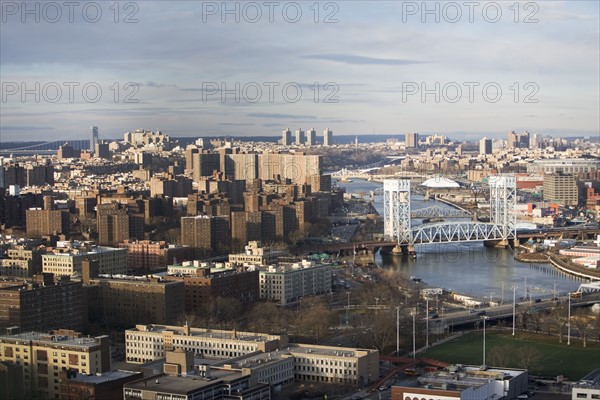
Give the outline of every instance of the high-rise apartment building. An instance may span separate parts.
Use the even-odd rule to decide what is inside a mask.
[[[492,139],[490,139],[486,137],[483,138],[479,140],[479,154],[481,155],[485,155],[492,154],[493,148],[493,144]]]
[[[193,178],[194,182],[200,181],[201,177],[206,176],[212,176],[215,171],[220,171],[221,167],[220,158],[221,160],[221,155],[217,153],[200,152],[192,155],[193,165]]]
[[[290,146],[292,143],[292,133],[290,129],[288,127],[286,130],[282,131],[282,145],[286,146]]]
[[[326,146],[330,146],[333,144],[332,137],[333,134],[332,131],[327,128],[326,128],[323,133],[323,145]]]
[[[562,205],[569,206],[578,206],[578,189],[575,176],[561,173],[556,173],[552,174],[544,174],[543,193],[543,197],[545,201],[557,202]]]
[[[305,135],[305,131],[301,130],[303,129],[297,129],[295,133],[295,144],[297,145],[301,145],[305,144],[306,140]]]
[[[81,330],[87,325],[87,307],[85,295],[81,282],[74,282],[64,278],[54,280],[52,274],[43,274],[27,280],[5,280],[0,282],[0,328],[5,328],[15,326],[19,327],[20,332],[64,328]]]
[[[185,313],[192,315],[201,315],[207,311],[207,307],[219,297],[224,298],[233,298],[238,300],[243,304],[248,304],[259,300],[259,274],[258,269],[219,268],[211,265],[200,266],[198,262],[186,262],[181,265],[170,265],[168,269],[169,275],[164,276],[165,281],[183,282],[185,289]]]
[[[219,216],[197,215],[198,216],[181,217],[181,241],[182,245],[187,246],[206,251],[211,251],[220,252],[228,247],[230,242],[229,225],[229,218],[224,216]]]
[[[55,210],[34,208],[26,211],[26,227],[27,235],[32,238],[39,238],[43,236],[64,234],[68,234],[70,226],[69,213],[67,210]]]
[[[418,147],[419,141],[419,137],[418,133],[408,133],[406,134],[405,135],[405,144],[406,148],[414,148]]]
[[[106,143],[99,142],[95,144],[94,151],[94,155],[96,158],[111,159],[111,154],[109,149],[109,145],[110,144]]]
[[[98,243],[102,245],[115,245],[129,239],[144,239],[144,218],[143,214],[136,214],[129,211],[125,205],[114,202],[112,203],[98,204],[97,209],[97,219]]]
[[[127,265],[129,273],[145,273],[160,270],[164,270],[168,265],[178,261],[188,260],[191,256],[188,248],[167,243],[163,241],[137,240],[127,240],[122,243],[117,244],[119,248],[125,248],[127,251]]]
[[[95,375],[110,371],[110,336],[101,336],[93,338],[83,337],[80,333],[68,330],[56,330],[49,333],[33,332],[25,332],[15,335],[6,335],[0,336],[0,361],[4,361],[22,365],[26,398],[33,398],[52,399],[59,398],[60,390],[59,371],[71,370],[88,375]]]
[[[277,265],[271,265],[260,270],[260,297],[265,300],[274,301],[278,304],[284,306],[298,303],[302,297],[308,296],[321,295],[331,293],[332,287],[332,268],[330,264],[317,264],[307,260],[303,260],[299,262],[289,263],[282,262]]]
[[[89,316],[91,321],[102,321],[108,324],[115,324],[121,326],[129,326],[139,323],[149,323],[153,321],[162,321],[159,323],[171,323],[184,314],[184,284],[180,282],[163,280],[159,278],[126,276],[116,278],[98,277],[98,266],[96,262],[84,261],[83,266],[82,280],[86,291],[89,304]]]
[[[309,146],[315,146],[316,144],[316,132],[314,128],[310,128],[312,129],[307,130],[306,135],[306,144]]]

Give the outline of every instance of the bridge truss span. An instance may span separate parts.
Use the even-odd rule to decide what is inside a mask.
[[[438,206],[432,206],[419,209],[413,209],[411,213],[412,218],[420,219],[443,218],[471,218],[472,214],[468,212],[459,209],[436,207]]]
[[[439,224],[426,224],[412,229],[413,244],[423,244],[453,242],[467,242],[493,240],[500,240],[504,239],[504,233],[501,225],[489,223],[441,223]]]

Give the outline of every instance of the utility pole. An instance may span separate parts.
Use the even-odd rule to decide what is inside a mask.
[[[515,323],[516,317],[515,319],[516,313],[516,292],[517,286],[513,285],[512,287],[513,289],[513,312],[512,331],[512,336],[515,336]]]

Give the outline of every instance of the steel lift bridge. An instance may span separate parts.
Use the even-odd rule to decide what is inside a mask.
[[[405,249],[413,253],[415,244],[486,241],[492,241],[501,246],[508,246],[509,241],[516,239],[516,216],[515,212],[516,198],[516,179],[514,175],[501,175],[490,178],[490,222],[486,223],[477,221],[463,222],[457,221],[453,222],[427,223],[413,227],[410,219],[418,217],[423,218],[420,212],[411,212],[411,181],[406,179],[394,179],[384,180],[384,232],[386,239],[398,243],[393,252],[401,252]],[[439,213],[441,217],[447,211],[436,211],[429,208],[429,212],[433,215]]]

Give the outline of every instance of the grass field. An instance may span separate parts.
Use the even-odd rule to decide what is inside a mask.
[[[572,340],[570,346],[566,346],[566,337],[563,338],[563,343],[558,343],[558,337],[544,335],[519,332],[514,338],[510,332],[504,331],[500,332],[487,330],[486,335],[486,360],[488,365],[494,366],[490,354],[494,355],[494,347],[500,347],[507,356],[507,367],[520,368],[521,356],[528,352],[535,354],[529,374],[549,376],[564,375],[567,380],[577,380],[595,368],[600,368],[600,344],[588,341],[587,347],[583,349],[581,340]],[[469,365],[481,365],[483,360],[482,331],[465,334],[458,338],[433,348],[421,354],[422,356],[452,363],[459,363]]]

